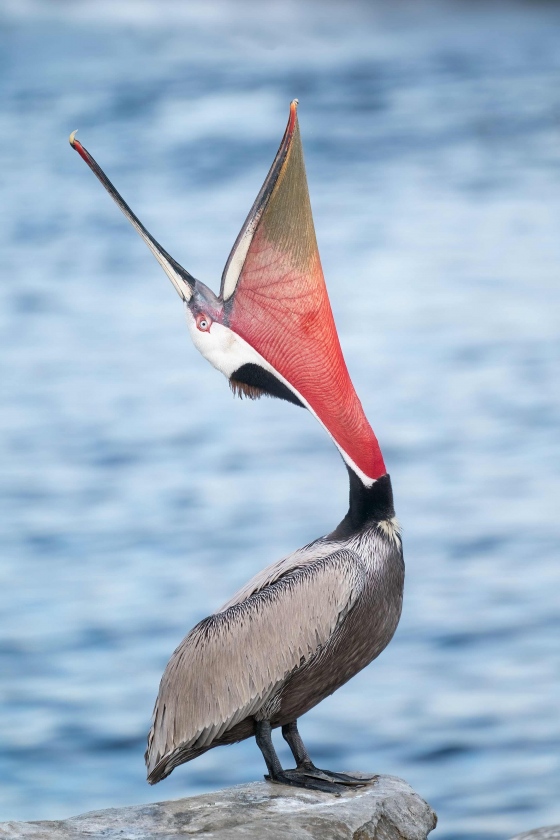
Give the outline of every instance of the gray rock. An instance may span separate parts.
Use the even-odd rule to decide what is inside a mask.
[[[512,840],[560,840],[560,825],[551,826],[535,829],[515,836]]]
[[[214,793],[148,805],[108,809],[58,821],[0,823],[0,839],[15,840],[31,838],[38,840],[174,840],[179,837],[195,836],[203,840],[275,840],[279,838],[294,840],[414,840],[424,840],[436,824],[437,818],[431,808],[402,780],[389,776],[378,776],[367,786],[337,797],[327,794],[263,782],[241,785]]]

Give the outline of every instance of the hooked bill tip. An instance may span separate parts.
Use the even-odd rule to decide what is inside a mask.
[[[70,134],[69,138],[69,142],[72,147],[74,147],[75,143],[75,136],[77,132],[77,130],[75,130]]]

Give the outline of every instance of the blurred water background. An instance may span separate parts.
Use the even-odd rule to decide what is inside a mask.
[[[406,778],[440,813],[436,840],[499,840],[537,825],[560,822],[559,562],[560,427],[560,5],[553,3],[300,3],[4,0],[0,14],[1,341],[0,536],[0,820],[58,818],[92,809],[189,795],[263,777],[264,763],[253,741],[208,753],[152,789],[144,781],[143,750],[159,679],[170,653],[192,625],[217,607],[256,570],[333,528],[347,509],[346,472],[335,450],[313,418],[282,401],[240,402],[190,344],[179,299],[164,274],[66,140],[74,128],[149,229],[188,270],[217,289],[223,263],[277,149],[291,99],[297,96],[318,238],[335,316],[351,374],[385,452],[404,532],[407,581],[404,614],[394,642],[376,663],[302,719],[301,731],[318,765],[395,774]]]

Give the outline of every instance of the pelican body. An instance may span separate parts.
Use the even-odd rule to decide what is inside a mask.
[[[162,677],[145,755],[150,784],[157,783],[178,766],[217,746],[234,743],[254,735],[265,760],[269,780],[338,794],[346,786],[363,785],[368,779],[315,768],[297,730],[297,719],[341,686],[380,654],[393,636],[401,614],[404,573],[401,539],[393,505],[391,484],[378,443],[351,382],[341,350],[324,281],[314,231],[297,116],[297,102],[291,102],[288,124],[274,162],[236,241],[225,267],[218,296],[179,265],[146,230],[84,147],[71,134],[70,143],[92,169],[156,257],[185,304],[188,328],[196,348],[228,379],[234,392],[253,398],[267,394],[307,408],[330,435],[345,462],[349,476],[349,509],[339,525],[329,533],[258,573],[219,610],[196,625],[175,650]],[[271,739],[271,730],[280,726],[297,764],[293,770],[282,769]]]

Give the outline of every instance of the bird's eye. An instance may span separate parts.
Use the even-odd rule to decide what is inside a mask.
[[[212,321],[208,316],[203,314],[199,314],[196,318],[196,322],[197,328],[201,331],[209,331]]]

